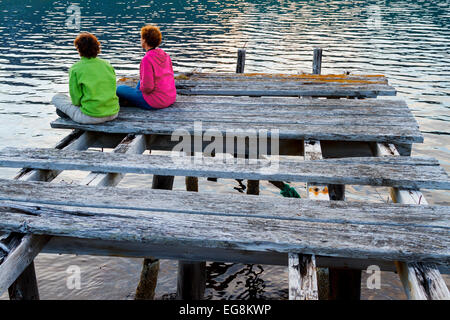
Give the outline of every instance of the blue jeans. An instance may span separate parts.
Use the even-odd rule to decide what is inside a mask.
[[[140,88],[140,81],[135,88],[124,85],[117,86],[116,93],[119,98],[120,106],[122,107],[127,105],[137,107],[143,109],[150,110],[154,108],[149,105],[144,98],[142,93],[139,88]]]

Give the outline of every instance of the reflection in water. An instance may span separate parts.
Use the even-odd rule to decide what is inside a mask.
[[[249,0],[245,1],[189,0],[182,1],[116,0],[107,1],[83,0],[74,1],[60,0],[1,0],[0,5],[0,123],[0,147],[11,145],[47,147],[57,142],[67,131],[50,129],[49,122],[57,117],[49,102],[54,93],[68,91],[68,68],[79,59],[72,42],[79,30],[67,29],[67,7],[78,4],[81,13],[80,30],[95,33],[103,44],[101,57],[111,61],[119,77],[137,74],[142,53],[139,47],[139,29],[145,23],[156,23],[161,27],[164,37],[162,46],[171,56],[177,73],[199,68],[205,71],[235,71],[236,49],[245,45],[247,50],[246,72],[310,72],[313,47],[324,47],[323,73],[359,73],[384,74],[398,90],[398,95],[407,101],[418,121],[425,138],[425,144],[414,146],[414,155],[429,155],[438,159],[447,171],[450,167],[449,145],[450,73],[450,14],[448,1],[413,1],[409,0],[387,1],[341,1]],[[40,255],[37,264],[43,298],[132,298],[139,274],[140,260],[127,259]],[[207,297],[211,299],[232,298],[243,299],[264,298],[283,299],[287,297],[287,274],[285,268],[213,263],[208,265],[209,272]],[[81,264],[87,278],[82,292],[69,292],[64,287],[64,272],[67,264]],[[176,262],[163,261],[157,294],[172,296],[175,287]],[[386,277],[394,287],[385,286],[381,294],[363,290],[364,298],[382,298],[403,297],[395,276],[391,274]],[[200,187],[221,192],[243,192],[245,188],[234,180],[214,183],[205,180]],[[367,196],[376,201],[383,199],[362,188],[349,188],[348,200],[360,200]],[[448,194],[434,190],[425,194],[430,203],[449,204]],[[121,186],[148,187],[149,179],[135,176],[122,182]],[[278,194],[270,186],[261,185],[261,193]],[[0,177],[11,177],[16,170],[1,170]],[[182,178],[175,187],[183,189]]]

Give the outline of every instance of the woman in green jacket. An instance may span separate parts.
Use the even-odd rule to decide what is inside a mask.
[[[84,124],[97,124],[113,120],[118,117],[119,107],[118,98],[116,95],[116,77],[114,68],[108,62],[96,57],[100,51],[100,43],[94,35],[87,33],[82,33],[75,39],[74,44],[78,51],[81,57],[80,61],[74,64],[69,71],[69,83],[70,99],[67,95],[59,94],[53,97],[52,102],[57,108],[57,113],[60,117],[69,118],[76,122]]]

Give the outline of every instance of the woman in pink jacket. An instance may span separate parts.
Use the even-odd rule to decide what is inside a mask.
[[[141,44],[146,53],[140,64],[140,80],[135,88],[123,85],[117,87],[117,94],[121,106],[125,105],[135,106],[144,109],[160,109],[165,108],[173,104],[176,100],[176,92],[173,68],[171,59],[169,55],[161,49],[157,48],[160,44],[162,39],[162,35],[158,27],[148,25],[141,28]]]

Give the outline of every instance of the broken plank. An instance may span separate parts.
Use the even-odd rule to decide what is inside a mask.
[[[417,127],[413,127],[391,126],[387,125],[383,127],[377,126],[363,126],[353,125],[328,126],[304,124],[280,124],[274,125],[253,123],[246,125],[244,129],[241,123],[204,122],[198,130],[194,130],[194,122],[188,119],[184,122],[158,121],[149,123],[148,121],[140,119],[135,119],[131,120],[121,119],[120,113],[118,119],[106,123],[94,125],[87,125],[76,123],[70,120],[60,118],[51,123],[52,128],[77,129],[108,133],[172,135],[174,131],[189,135],[203,135],[206,131],[215,132],[222,136],[245,136],[254,135],[263,130],[271,135],[271,130],[276,128],[279,139],[314,140],[362,141],[398,143],[410,144],[416,142],[423,142],[423,137]]]

